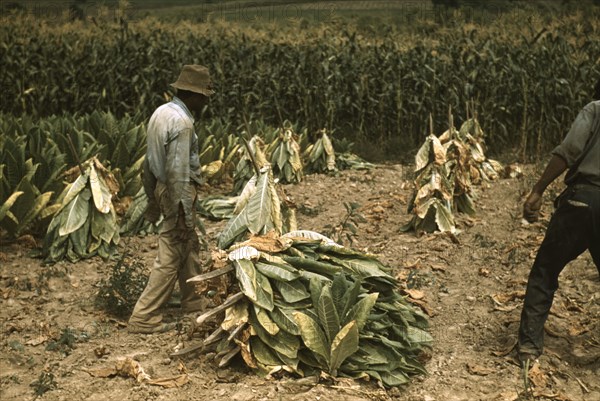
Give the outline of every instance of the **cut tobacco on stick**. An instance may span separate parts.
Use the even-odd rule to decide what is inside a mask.
[[[188,349],[214,350],[220,366],[226,366],[238,352],[246,365],[264,375],[286,372],[300,377],[325,373],[329,375],[376,380],[387,387],[405,384],[412,375],[426,372],[421,362],[433,340],[427,331],[428,325],[427,317],[405,300],[398,291],[398,282],[375,256],[347,248],[316,232],[301,230],[282,234],[276,211],[279,203],[269,169],[265,167],[256,180],[244,207],[230,222],[221,235],[219,245],[229,251],[213,254],[215,270],[188,280],[197,284],[201,293],[212,286],[206,283],[229,274],[227,296],[221,304],[199,316],[195,323],[195,330],[216,318],[219,322],[217,329],[197,346]]]

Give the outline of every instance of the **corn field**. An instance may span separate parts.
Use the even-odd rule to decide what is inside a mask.
[[[562,138],[576,113],[590,98],[592,85],[600,73],[600,20],[594,8],[589,15],[576,14],[557,17],[506,15],[484,27],[464,22],[438,26],[424,22],[413,34],[401,35],[394,26],[387,27],[386,34],[364,35],[344,23],[305,28],[270,29],[263,27],[237,27],[223,23],[193,24],[185,21],[173,26],[152,19],[127,24],[74,22],[55,25],[31,18],[7,19],[0,29],[0,83],[5,101],[0,106],[1,113],[39,117],[57,114],[85,114],[100,110],[113,112],[118,118],[130,113],[137,122],[143,122],[168,96],[168,84],[175,79],[182,64],[199,63],[209,66],[218,93],[212,98],[208,117],[217,116],[237,126],[259,118],[272,125],[280,125],[287,119],[313,132],[323,128],[364,144],[386,145],[387,153],[379,157],[396,157],[415,150],[426,136],[428,117],[432,112],[435,128],[445,126],[447,106],[464,116],[467,101],[475,101],[489,148],[498,153],[517,148],[522,158],[540,155]]]

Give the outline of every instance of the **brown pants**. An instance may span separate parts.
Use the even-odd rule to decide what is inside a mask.
[[[154,327],[162,323],[162,315],[156,311],[168,301],[174,289],[178,280],[181,293],[181,304],[184,311],[192,311],[197,310],[202,306],[201,298],[195,292],[195,286],[186,282],[186,280],[201,273],[200,269],[199,242],[195,229],[186,228],[182,210],[180,210],[179,217],[175,228],[159,234],[158,243],[158,253],[146,287],[136,304],[129,320],[129,324],[144,327]]]

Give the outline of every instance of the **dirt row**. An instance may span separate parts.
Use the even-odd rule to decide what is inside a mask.
[[[429,315],[434,342],[427,365],[428,375],[414,378],[406,387],[385,390],[374,383],[306,378],[283,377],[266,379],[256,375],[239,362],[220,370],[209,353],[177,360],[169,359],[170,352],[190,344],[184,330],[152,335],[133,335],[126,332],[124,319],[113,318],[94,303],[100,281],[107,278],[114,263],[95,258],[77,263],[60,263],[50,267],[28,256],[31,243],[23,242],[0,247],[0,400],[175,400],[408,400],[421,401],[486,400],[513,401],[518,399],[600,401],[600,279],[588,253],[571,263],[561,275],[560,286],[546,329],[546,352],[530,375],[528,393],[515,357],[514,346],[527,275],[551,213],[550,199],[560,186],[550,189],[541,222],[528,226],[521,224],[520,211],[522,200],[537,171],[527,167],[526,176],[478,186],[477,215],[472,218],[458,216],[459,235],[431,234],[417,237],[412,233],[403,233],[398,229],[410,219],[405,210],[412,188],[402,165],[380,165],[369,171],[345,171],[336,176],[310,175],[300,184],[284,188],[298,206],[298,227],[328,233],[345,217],[344,201],[359,203],[358,213],[365,217],[353,239],[353,247],[377,254],[402,282],[402,291]],[[172,379],[179,387],[141,383],[130,377],[94,377],[90,372],[112,367],[124,357],[136,362],[151,378]],[[123,239],[122,246],[135,252],[150,268],[156,251],[156,236]],[[224,223],[205,220],[208,241],[212,247]],[[168,305],[166,315],[183,326],[190,317],[183,315],[177,306]]]

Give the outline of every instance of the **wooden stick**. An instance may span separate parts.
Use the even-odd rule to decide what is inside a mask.
[[[234,268],[232,265],[228,265],[228,266],[218,269],[199,275],[193,277],[187,280],[186,282],[199,282],[215,278],[228,273],[234,270]]]
[[[73,154],[73,156],[77,164],[80,171],[81,176],[82,175],[84,174],[84,170],[81,163],[79,156],[76,150],[72,140],[70,134],[65,135],[68,141],[69,146]]]
[[[250,147],[248,142],[246,140],[242,135],[241,133],[237,132],[236,132],[238,136],[243,143],[248,153],[255,171],[257,178],[257,180],[260,175],[260,169]]]
[[[234,295],[230,296],[224,303],[201,315],[196,319],[196,324],[201,325],[209,318],[225,310],[230,306],[241,300],[244,296],[243,292],[239,292]]]
[[[240,347],[236,345],[236,346],[225,354],[222,358],[218,365],[220,369],[221,368],[224,367],[228,365],[232,358],[240,352]]]
[[[215,343],[221,340],[221,339],[224,335],[226,332],[220,325],[211,335],[204,340],[204,345],[207,346]]]
[[[199,343],[189,346],[178,351],[170,354],[170,357],[177,357],[189,354],[200,350],[207,346],[208,346],[221,340],[226,331],[219,326],[212,334],[203,341]]]
[[[429,121],[430,135],[433,135],[434,134],[433,127],[433,118],[431,112],[429,115]]]
[[[242,322],[244,323],[239,324],[230,334],[227,340],[230,341],[234,339],[245,327],[247,323],[246,322]]]

